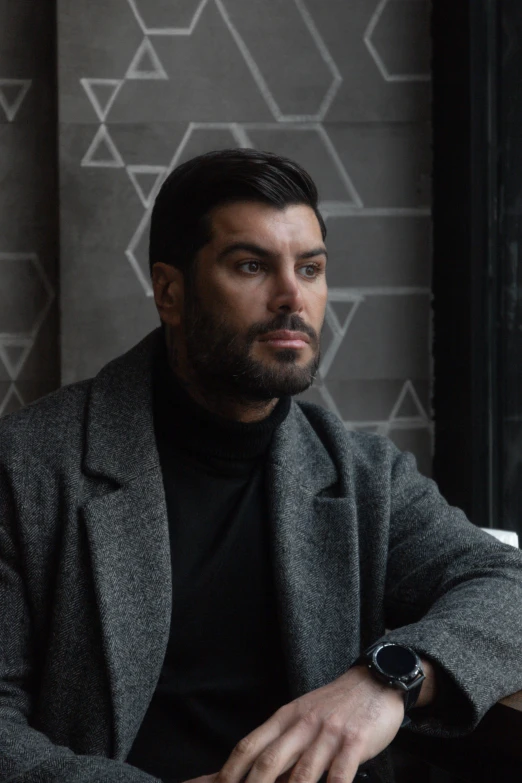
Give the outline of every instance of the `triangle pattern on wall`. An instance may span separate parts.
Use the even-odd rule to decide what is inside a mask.
[[[334,313],[339,325],[340,332],[344,335],[349,325],[351,320],[355,314],[356,307],[359,303],[355,301],[330,301],[330,306]]]
[[[117,79],[82,78],[80,81],[97,115],[100,122],[104,122],[112,106],[123,83],[123,80]]]
[[[133,59],[130,64],[126,74],[126,79],[168,79],[168,76],[152,44],[148,38],[144,38]]]
[[[9,341],[0,341],[0,358],[5,366],[11,380],[16,380],[33,346],[33,341],[30,339],[23,339],[9,338]]]
[[[15,118],[32,83],[32,79],[0,79],[0,104],[4,111],[8,121],[12,122]]]
[[[11,384],[8,388],[6,393],[3,399],[0,398],[0,416],[2,416],[16,411],[23,407],[25,403],[19,392],[15,384]]]
[[[154,198],[159,190],[160,183],[167,169],[165,167],[149,165],[128,165],[127,172],[144,207],[147,208],[151,205]]]
[[[101,125],[94,138],[81,163],[82,167],[98,167],[119,168],[124,167],[124,162],[111,137],[105,125]]]
[[[409,379],[404,385],[398,398],[390,414],[389,421],[391,425],[398,422],[416,420],[426,422],[428,417],[423,406],[411,381]]]

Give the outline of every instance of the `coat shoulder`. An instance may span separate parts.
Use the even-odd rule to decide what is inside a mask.
[[[349,430],[337,415],[316,404],[305,401],[296,401],[299,408],[314,433],[328,453],[333,457],[339,459],[349,459],[351,464],[358,463],[362,465],[375,466],[385,463],[392,464],[401,452],[389,438],[372,432],[358,431]]]
[[[23,456],[25,460],[42,458],[45,463],[72,448],[78,448],[82,438],[87,402],[92,382],[92,378],[65,386],[33,402],[14,412],[0,418],[0,463],[9,466],[13,459]]]

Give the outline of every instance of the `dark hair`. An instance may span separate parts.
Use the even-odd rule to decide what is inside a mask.
[[[268,152],[263,152],[250,149],[229,149],[210,152],[187,161],[172,171],[163,184],[155,201],[151,219],[149,253],[149,265],[151,274],[153,264],[159,261],[174,265],[190,276],[195,255],[211,238],[210,211],[217,206],[240,201],[260,201],[281,209],[291,205],[303,204],[312,208],[317,216],[324,240],[326,236],[326,227],[318,209],[318,195],[316,186],[310,176],[295,162]]]

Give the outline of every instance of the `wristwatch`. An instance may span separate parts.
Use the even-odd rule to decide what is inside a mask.
[[[357,660],[354,665],[366,665],[371,673],[377,680],[403,692],[405,704],[405,718],[401,726],[407,725],[411,722],[406,714],[416,705],[425,676],[419,656],[409,647],[388,641],[381,641],[370,646]]]

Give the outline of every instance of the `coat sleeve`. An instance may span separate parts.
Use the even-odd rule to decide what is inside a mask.
[[[391,629],[384,638],[409,645],[422,656],[438,665],[441,676],[440,696],[432,706],[411,710],[411,730],[422,734],[443,737],[462,736],[474,730],[487,711],[498,701],[522,688],[522,551],[498,541],[472,524],[462,511],[447,504],[433,481],[421,475],[411,454],[399,452],[393,445],[389,542],[385,597],[386,627]]]
[[[30,726],[31,707],[33,698],[31,690],[35,664],[31,641],[32,633],[29,608],[26,597],[18,552],[16,525],[16,506],[9,483],[0,465],[0,781],[16,781],[20,783],[137,783],[162,783],[159,780],[130,765],[99,756],[76,755],[70,748],[53,744],[47,736]]]

